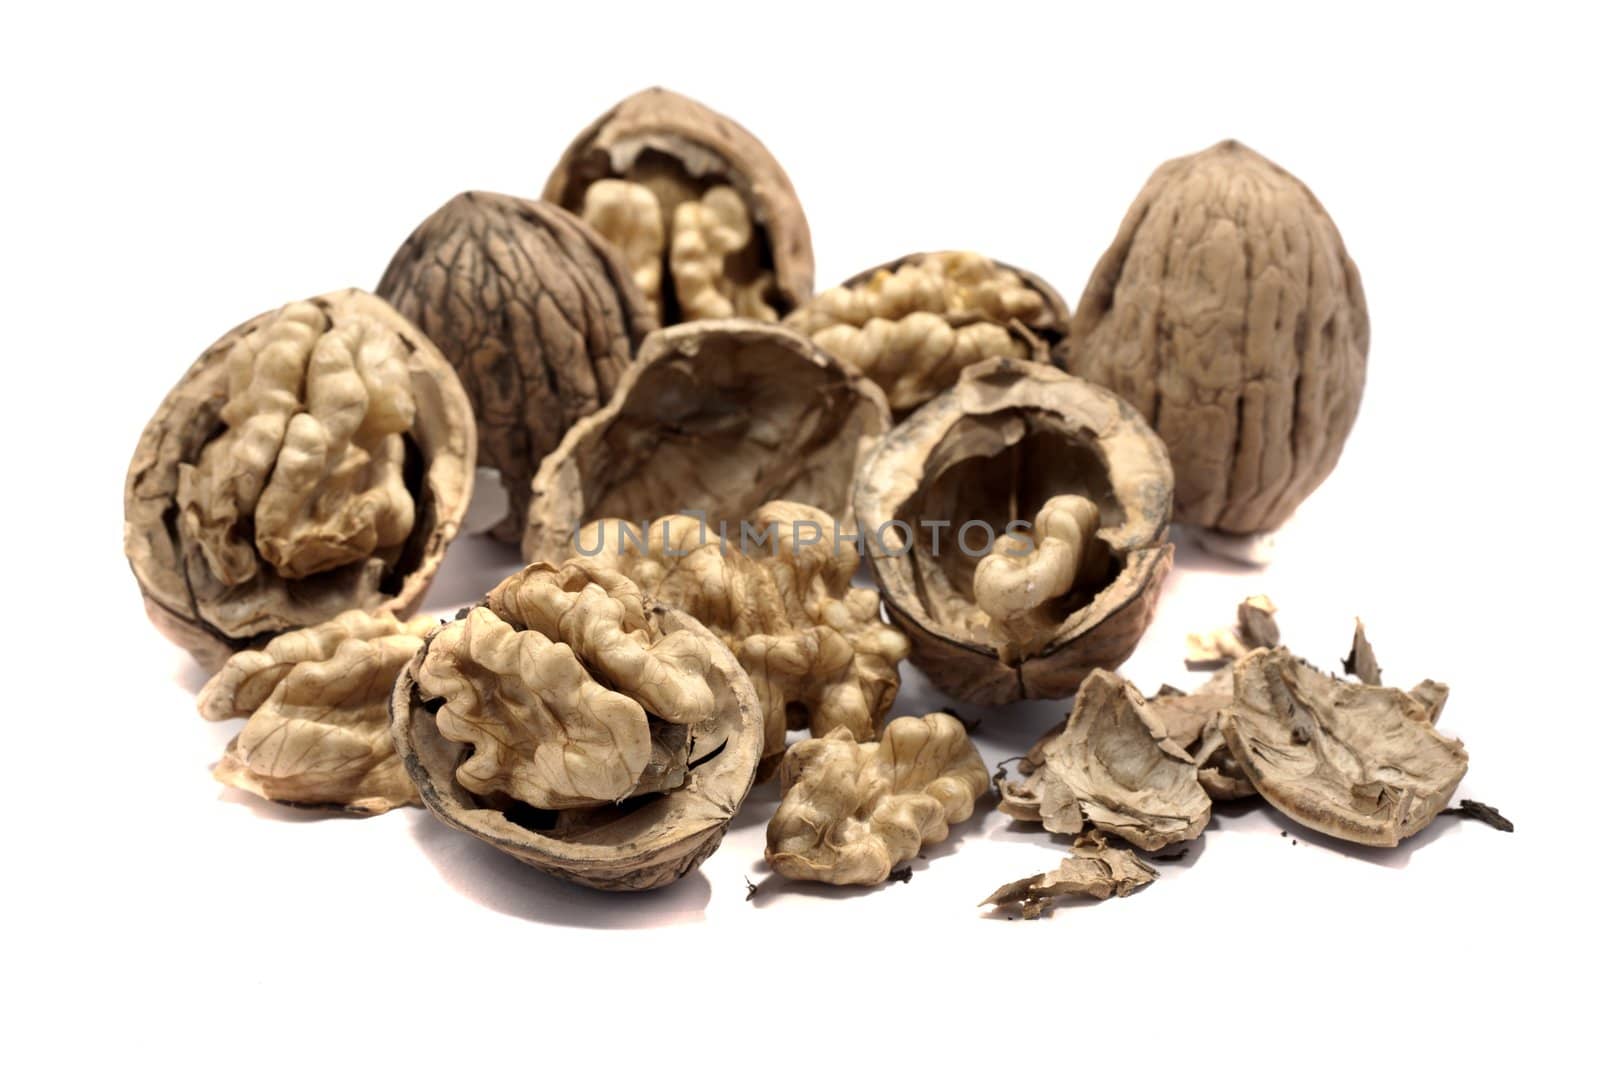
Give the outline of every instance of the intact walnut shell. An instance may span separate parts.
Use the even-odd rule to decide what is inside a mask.
[[[893,429],[866,460],[858,480],[854,503],[866,550],[890,617],[911,640],[910,658],[942,691],[959,700],[988,705],[1071,694],[1095,668],[1114,668],[1130,655],[1148,624],[1174,554],[1167,537],[1172,501],[1172,472],[1163,444],[1125,400],[1047,364],[995,359],[966,369],[958,383]],[[1099,513],[1098,531],[1082,556],[1101,555],[1093,580],[1039,606],[1026,618],[1032,630],[1024,641],[997,627],[976,601],[973,585],[983,538],[959,539],[963,523],[999,534],[1012,522],[1032,519],[1045,504],[1067,495],[1088,500]]]
[[[763,713],[749,679],[726,646],[686,612],[646,603],[652,627],[661,635],[692,634],[708,662],[703,676],[732,691],[733,707],[720,727],[725,740],[710,757],[687,768],[682,782],[669,790],[587,810],[563,829],[550,812],[503,810],[463,787],[456,770],[472,755],[471,747],[444,737],[437,724],[437,701],[426,701],[418,688],[417,674],[440,630],[418,652],[397,681],[391,706],[391,728],[396,748],[426,807],[439,819],[544,872],[592,888],[611,891],[647,890],[667,885],[692,871],[719,846],[728,824],[751,788],[762,749]]]
[[[712,532],[725,522],[732,531],[763,504],[780,499],[819,508],[849,527],[852,484],[859,459],[891,424],[882,390],[802,337],[781,327],[732,320],[678,325],[650,334],[607,407],[580,421],[545,460],[534,478],[523,550],[529,561],[563,559],[576,554],[574,538],[579,529],[595,519],[621,519],[641,526],[660,516],[700,511]]]
[[[481,464],[498,471],[509,500],[508,511],[492,530],[495,537],[514,542],[521,537],[530,480],[541,458],[556,447],[571,424],[606,403],[644,336],[656,325],[654,314],[613,249],[579,219],[553,205],[493,193],[469,192],[457,195],[419,225],[392,258],[376,291],[426,332],[456,370],[471,399],[477,422]]]
[[[543,198],[581,215],[586,195],[594,182],[617,179],[673,189],[672,198],[699,195],[716,186],[730,186],[740,197],[755,235],[748,252],[747,275],[771,275],[762,303],[779,319],[811,296],[815,269],[809,226],[790,179],[775,158],[755,136],[729,118],[686,96],[658,87],[633,94],[599,117],[568,146],[546,182]],[[660,317],[665,325],[685,320],[675,294],[671,262],[657,262],[661,280]],[[668,241],[673,224],[672,203],[661,204],[662,228]]]
[[[1333,469],[1357,414],[1366,372],[1370,325],[1360,276],[1335,225],[1311,191],[1291,174],[1236,141],[1225,141],[1203,152],[1170,161],[1158,168],[1141,191],[1085,288],[1073,325],[1068,369],[1125,397],[1165,440],[1177,475],[1175,520],[1234,534],[1263,532],[1278,528]]]
[[[215,672],[235,652],[261,646],[280,633],[324,622],[350,609],[407,616],[420,602],[462,520],[469,501],[476,442],[470,401],[451,367],[426,336],[382,299],[355,288],[330,293],[259,315],[233,329],[208,348],[168,394],[140,437],[125,483],[124,547],[153,624],[207,669]],[[219,579],[211,560],[180,523],[180,496],[200,480],[196,477],[206,447],[225,435],[224,408],[230,400],[229,356],[240,345],[261,349],[273,327],[289,326],[319,344],[342,331],[357,330],[385,345],[409,394],[403,405],[414,408],[389,475],[412,521],[402,540],[335,567],[315,557],[326,550],[314,536],[301,545],[312,553],[291,566],[266,559],[250,540],[262,538],[250,515],[240,515],[231,531],[232,549],[253,574],[247,582]],[[339,496],[341,481],[350,478],[348,464],[300,487],[310,513],[321,516]],[[290,425],[310,414],[303,394],[287,390],[269,398],[296,410]],[[393,399],[372,393],[363,402],[369,408],[388,407]],[[362,451],[353,445],[327,462],[356,458]]]

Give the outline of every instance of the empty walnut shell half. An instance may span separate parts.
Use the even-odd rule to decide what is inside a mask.
[[[888,408],[880,389],[804,338],[780,327],[742,321],[684,324],[652,333],[606,407],[578,423],[542,464],[534,480],[523,550],[529,561],[563,559],[576,554],[574,536],[582,526],[596,519],[622,519],[642,526],[661,515],[700,512],[713,532],[725,521],[733,530],[762,504],[779,499],[817,507],[849,526],[851,488],[858,460],[890,424]]]
[[[591,124],[568,147],[547,181],[543,197],[580,216],[620,249],[642,291],[656,306],[663,323],[736,316],[774,322],[811,296],[814,268],[809,227],[791,182],[772,154],[749,131],[704,105],[666,89],[652,88],[628,97]]]
[[[1164,163],[1149,179],[1090,278],[1073,322],[1068,369],[1127,398],[1166,441],[1177,476],[1175,520],[1238,535],[1278,528],[1333,469],[1355,419],[1365,380],[1370,325],[1360,276],[1332,220],[1308,188],[1286,171],[1236,141],[1225,141],[1208,150]]]
[[[911,640],[910,659],[942,690],[956,699],[987,704],[1066,695],[1097,667],[1113,668],[1131,653],[1150,619],[1174,552],[1167,540],[1173,475],[1162,443],[1129,405],[1111,393],[1045,364],[996,359],[966,369],[957,383],[892,430],[867,459],[858,478],[854,504],[866,550],[890,616]],[[1020,522],[1031,525],[1032,552],[1003,533]]]
[[[425,805],[442,821],[552,875],[607,890],[642,890],[665,885],[687,874],[714,851],[752,784],[762,749],[763,712],[748,678],[726,646],[688,614],[651,603],[620,573],[573,559],[562,566],[536,563],[504,581],[480,604],[433,632],[397,679],[391,707],[391,730],[397,750]]]
[[[418,226],[392,258],[376,291],[423,330],[455,368],[471,399],[477,420],[481,464],[498,472],[508,498],[508,510],[492,531],[500,540],[520,540],[531,478],[541,458],[555,448],[570,425],[606,403],[644,336],[657,324],[652,310],[631,280],[626,266],[608,244],[582,222],[556,206],[493,193],[467,192],[454,197]]]
[[[963,368],[993,357],[1048,361],[1065,346],[1069,325],[1068,307],[1056,291],[1040,277],[967,250],[912,254],[861,273],[821,293],[785,319],[785,325],[815,339],[818,344],[861,371],[883,388],[896,415],[902,416],[955,383]]]
[[[470,403],[450,365],[426,337],[381,298],[352,288],[291,304],[251,319],[213,343],[169,393],[141,436],[126,480],[124,546],[153,623],[210,670],[217,670],[234,652],[263,645],[279,633],[324,622],[350,609],[406,615],[419,603],[467,509],[476,444]]]

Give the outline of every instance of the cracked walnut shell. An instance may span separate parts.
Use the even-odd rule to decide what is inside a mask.
[[[396,682],[391,712],[394,742],[425,804],[441,820],[557,877],[606,890],[640,890],[665,885],[689,872],[714,850],[753,781],[761,750],[762,714],[748,679],[727,648],[687,613],[652,604],[627,577],[581,559],[561,564],[533,564],[499,584],[485,601],[432,633]]]
[[[154,624],[211,670],[235,652],[262,645],[279,633],[323,622],[350,608],[404,614],[420,601],[465,513],[476,442],[469,401],[454,373],[430,341],[379,297],[352,288],[288,305],[245,322],[208,348],[167,396],[141,436],[126,481],[124,547]]]
[[[1205,151],[1164,163],[1148,180],[1086,285],[1073,325],[1068,369],[1125,397],[1167,442],[1176,474],[1176,520],[1236,535],[1278,528],[1333,469],[1356,416],[1365,379],[1370,326],[1360,276],[1334,224],[1308,187],[1281,168],[1236,141],[1225,141]]]
[[[996,359],[965,369],[958,383],[891,430],[864,463],[855,494],[856,514],[889,617],[911,640],[910,658],[942,691],[959,700],[988,704],[1067,695],[1096,667],[1115,667],[1131,653],[1149,620],[1174,553],[1167,539],[1173,477],[1164,446],[1125,401],[1047,364]],[[1027,543],[1010,533],[1020,522],[1033,530]]]
[[[203,688],[197,700],[201,715],[210,720],[249,717],[244,729],[232,740],[212,773],[220,781],[270,800],[296,805],[337,807],[356,814],[374,814],[417,801],[417,792],[395,752],[389,729],[389,703],[395,680],[437,621],[424,615],[403,623],[387,612],[372,614],[352,609],[320,625],[279,635],[261,649],[236,652]]]
[[[492,530],[496,537],[515,542],[521,537],[531,478],[541,458],[555,448],[571,424],[607,402],[643,338],[657,322],[617,254],[585,224],[554,205],[485,192],[467,192],[453,198],[416,228],[390,261],[376,291],[421,328],[453,365],[470,397],[477,422],[480,464],[497,471],[509,499],[507,512]]]
[[[813,338],[818,344],[861,371],[883,388],[896,415],[901,417],[955,383],[964,367],[992,358],[1049,361],[1066,340],[1070,315],[1063,299],[1040,277],[971,252],[950,251],[913,254],[866,271],[818,295],[783,321],[785,325]]]
[[[945,840],[952,825],[970,818],[977,798],[988,790],[988,772],[959,719],[945,713],[891,720],[879,742],[856,742],[842,726],[821,738],[806,739],[790,747],[782,762],[783,798],[767,829],[766,861],[783,877],[842,885],[876,885],[886,880],[895,867],[916,857],[923,846]]]
[[[859,456],[885,431],[891,418],[880,390],[805,339],[784,328],[743,321],[682,324],[652,333],[605,408],[579,422],[542,464],[534,480],[523,551],[528,560],[560,560],[576,554],[574,534],[593,519],[621,519],[640,525],[662,515],[700,511],[711,530],[727,522],[733,527],[766,502],[779,499],[817,507],[849,527],[851,489]]]
[[[628,97],[599,118],[570,144],[547,181],[543,197],[578,215],[621,250],[638,285],[666,325],[700,319],[738,317],[774,322],[811,296],[814,265],[808,224],[788,177],[771,153],[747,130],[704,105],[666,89],[652,88]]]
[[[644,528],[618,520],[600,520],[579,531],[578,553],[633,580],[644,593],[688,612],[728,644],[748,672],[766,714],[762,777],[766,778],[782,756],[792,718],[820,737],[841,728],[857,741],[873,740],[899,689],[898,665],[908,650],[903,634],[880,620],[878,592],[851,586],[860,558],[849,542],[832,543],[832,518],[821,510],[785,500],[763,505],[727,533],[704,526],[696,516],[676,515],[655,519]]]

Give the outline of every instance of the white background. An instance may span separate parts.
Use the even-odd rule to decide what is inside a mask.
[[[1137,11],[987,3],[959,5],[566,6],[545,12],[451,4],[430,12],[271,4],[260,8],[7,10],[0,36],[3,90],[6,667],[3,1046],[11,1063],[133,1056],[182,1062],[666,1062],[861,1061],[1364,1061],[1578,1057],[1594,997],[1594,476],[1596,183],[1594,26],[1523,4],[1486,14],[1271,6]],[[971,247],[1044,274],[1072,302],[1148,172],[1165,159],[1236,136],[1306,179],[1339,224],[1365,279],[1374,335],[1364,408],[1339,469],[1289,526],[1272,567],[1253,573],[1182,546],[1159,616],[1125,672],[1142,687],[1183,683],[1182,634],[1225,621],[1241,595],[1270,592],[1295,650],[1331,666],[1360,612],[1392,682],[1436,677],[1455,687],[1442,726],[1472,753],[1462,793],[1498,805],[1518,822],[1514,836],[1450,818],[1389,853],[1342,847],[1259,809],[1221,814],[1187,858],[1143,893],[1028,923],[985,920],[973,905],[999,883],[1055,865],[1063,845],[984,809],[900,883],[865,892],[779,885],[759,859],[774,790],[758,790],[704,870],[654,896],[606,897],[548,880],[412,810],[363,821],[312,818],[217,786],[208,771],[235,726],[202,723],[191,704],[202,676],[148,626],[120,551],[121,478],[141,426],[194,356],[237,321],[287,300],[375,280],[408,230],[452,194],[475,187],[533,196],[568,139],[617,98],[657,82],[702,99],[756,131],[787,167],[810,215],[822,285],[910,250]],[[475,597],[515,561],[477,540],[455,547],[428,606],[442,610]],[[1064,707],[986,712],[979,741],[989,761],[1016,753]],[[921,712],[943,703],[909,673],[899,710]]]

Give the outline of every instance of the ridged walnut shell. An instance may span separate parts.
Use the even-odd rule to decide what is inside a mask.
[[[476,412],[481,465],[498,470],[510,501],[507,513],[492,531],[497,538],[514,542],[520,538],[532,473],[574,422],[605,404],[644,336],[655,326],[654,314],[612,248],[580,220],[552,205],[494,193],[466,192],[448,201],[409,236],[387,267],[376,291],[422,329],[456,369]]]
[[[958,700],[990,705],[1068,695],[1096,668],[1114,668],[1130,655],[1150,620],[1174,553],[1167,537],[1172,502],[1172,471],[1163,444],[1129,404],[1108,391],[1042,363],[994,360],[969,367],[955,386],[923,406],[891,431],[867,459],[858,478],[854,504],[865,548],[889,615],[911,640],[910,659],[944,692]],[[1036,638],[1023,652],[995,638],[973,592],[973,575],[985,541],[976,526],[964,552],[958,534],[964,522],[983,522],[998,535],[1013,520],[1031,521],[1046,501],[1066,493],[1086,497],[1098,507],[1098,539],[1110,562],[1093,586],[1057,600]],[[931,522],[945,522],[935,553]]]
[[[789,177],[769,150],[742,125],[694,100],[658,86],[633,94],[599,117],[570,143],[547,180],[543,198],[581,215],[587,190],[594,182],[606,179],[642,180],[646,170],[699,190],[726,183],[740,195],[758,239],[756,253],[760,266],[773,274],[772,310],[780,318],[812,296],[814,261],[809,225]],[[663,264],[663,324],[682,322],[671,295],[671,269]]]
[[[725,521],[736,538],[740,522],[767,502],[781,499],[818,508],[849,526],[852,484],[859,460],[891,424],[887,403],[879,388],[799,335],[781,327],[733,320],[679,325],[650,334],[607,407],[580,421],[541,465],[534,479],[523,551],[529,561],[564,559],[576,554],[574,536],[581,527],[595,519],[620,519],[642,525],[664,515],[702,511],[712,533]]]
[[[260,561],[261,580],[253,586],[226,587],[209,571],[205,558],[181,531],[178,519],[181,471],[199,463],[204,447],[223,433],[222,410],[229,397],[227,357],[237,343],[277,321],[287,308],[261,314],[228,332],[205,351],[168,394],[140,437],[125,483],[124,547],[153,624],[210,671],[218,670],[232,653],[261,646],[280,633],[323,622],[349,609],[409,615],[421,601],[468,507],[476,443],[471,406],[453,370],[426,336],[382,299],[355,288],[321,295],[305,302],[326,314],[330,330],[361,320],[375,323],[400,338],[416,411],[404,437],[404,483],[414,505],[413,524],[403,543],[378,556],[297,578],[285,578],[264,560]],[[242,621],[225,625],[217,620],[223,612]]]
[[[1225,141],[1203,152],[1169,161],[1156,170],[1132,206],[1085,288],[1073,325],[1069,370],[1126,397],[1167,443],[1177,477],[1175,520],[1239,535],[1278,528],[1333,469],[1357,414],[1366,372],[1370,325],[1360,277],[1333,222],[1309,189],[1292,175],[1238,142]]]
[[[736,713],[727,725],[726,741],[714,755],[690,768],[686,782],[671,791],[595,809],[585,826],[565,834],[535,829],[470,792],[457,781],[456,769],[470,754],[469,747],[441,736],[433,710],[418,691],[416,673],[429,651],[426,643],[397,679],[391,706],[391,729],[395,746],[426,807],[439,819],[548,874],[599,890],[636,891],[666,886],[694,870],[720,845],[728,823],[751,788],[762,749],[763,713],[749,679],[727,647],[692,617],[676,609],[658,605],[648,608],[662,635],[685,630],[702,637],[712,670],[723,677],[735,696]]]

